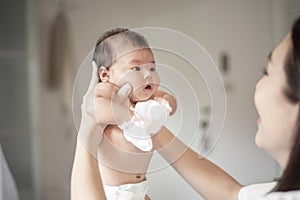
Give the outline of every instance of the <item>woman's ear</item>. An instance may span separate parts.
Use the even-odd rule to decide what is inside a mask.
[[[98,76],[100,76],[100,80],[103,82],[108,82],[109,78],[109,70],[103,66],[101,66],[99,70],[100,71],[100,75]]]

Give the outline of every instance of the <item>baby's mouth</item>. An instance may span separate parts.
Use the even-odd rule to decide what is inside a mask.
[[[149,84],[145,86],[147,87],[144,88],[144,90],[151,91],[152,90],[152,86]]]

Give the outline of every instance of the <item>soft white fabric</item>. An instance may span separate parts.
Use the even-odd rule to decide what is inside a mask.
[[[151,135],[157,133],[160,129],[166,122],[168,118],[169,114],[172,110],[168,103],[165,99],[161,98],[155,98],[155,100],[150,100],[143,102],[138,102],[135,106],[134,111],[136,116],[144,123],[143,126],[147,127],[147,130]]]
[[[239,191],[239,200],[300,200],[300,191],[280,192],[274,192],[268,193],[275,187],[276,183],[277,182],[271,182],[273,183],[256,184],[244,187]]]
[[[138,148],[142,150],[143,151],[149,151],[151,150],[153,145],[152,144],[151,136],[150,135],[148,131],[147,133],[147,128],[144,126],[143,125],[139,119],[139,121],[135,121],[131,120],[132,121],[125,122],[118,126],[123,132],[124,134],[125,139],[130,142]]]
[[[134,115],[130,121],[125,122],[118,126],[122,130],[124,134],[125,139],[127,140],[137,147],[143,151],[150,151],[153,145],[152,144],[151,135],[157,133],[166,122],[170,112],[172,112],[168,102],[165,100],[159,99],[157,100],[149,100],[144,102],[140,102],[136,103],[135,108],[132,108]]]
[[[13,178],[9,169],[0,144],[0,200],[19,200],[18,195],[15,183]]]
[[[139,183],[133,184],[126,184],[118,186],[113,186],[103,185],[107,200],[144,200],[148,190],[148,181],[146,180],[144,181]]]

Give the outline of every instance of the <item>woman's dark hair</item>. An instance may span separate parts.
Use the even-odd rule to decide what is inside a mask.
[[[125,49],[128,47],[145,48],[150,50],[149,46],[145,38],[140,34],[136,32],[130,30],[126,28],[115,28],[108,31],[107,31],[100,36],[97,42],[94,50],[93,59],[96,63],[98,67],[98,75],[100,75],[100,67],[103,66],[106,68],[109,68],[113,62],[117,59],[119,49]]]
[[[286,96],[291,103],[300,103],[300,16],[295,22],[292,29],[291,34],[291,47],[288,52],[285,59],[285,64],[284,69],[286,77],[287,83],[284,92]],[[300,109],[298,112],[298,117],[295,136],[295,141],[291,151],[288,163],[281,177],[278,182],[273,191],[281,191],[300,190]]]

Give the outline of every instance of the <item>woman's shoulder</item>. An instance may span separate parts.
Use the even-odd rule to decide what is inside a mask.
[[[261,200],[283,200],[281,199],[288,200],[299,200],[300,198],[300,190],[293,190],[295,191],[281,192],[273,192],[267,195],[265,198],[261,198]]]
[[[243,187],[239,192],[239,200],[248,200],[257,199],[264,196],[274,188],[276,184],[276,182],[270,182],[272,183],[267,183],[255,184]]]
[[[275,187],[276,183],[277,182],[273,182],[269,183],[255,184],[243,187],[239,192],[239,200],[277,200],[281,199],[290,200],[300,199],[300,190],[285,192],[276,192],[268,193]]]

